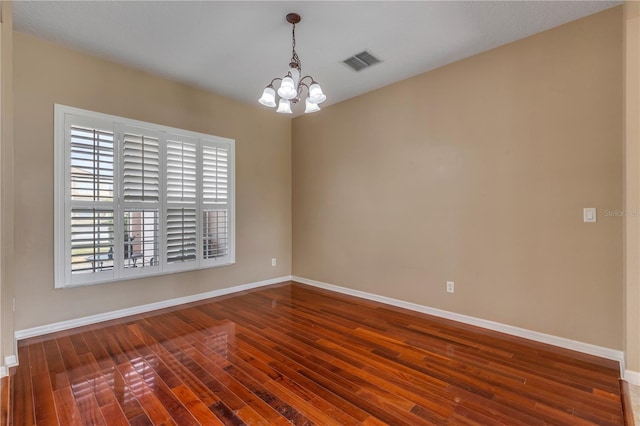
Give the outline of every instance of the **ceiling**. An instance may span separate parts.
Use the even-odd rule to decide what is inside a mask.
[[[303,73],[312,75],[323,87],[327,100],[322,106],[330,105],[481,52],[617,5],[621,1],[372,1],[295,1],[291,2],[205,1],[14,1],[14,25],[16,30],[36,35],[102,57],[209,90],[240,101],[255,103],[270,80],[286,73],[291,54],[291,26],[284,20],[287,12],[298,12],[303,18],[296,28],[297,51],[302,61]],[[365,49],[384,61],[360,72],[354,72],[341,61]],[[299,115],[304,105],[298,105],[294,115]]]

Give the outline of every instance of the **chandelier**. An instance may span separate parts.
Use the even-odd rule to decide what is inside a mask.
[[[296,52],[295,27],[301,20],[300,14],[290,13],[286,16],[286,21],[292,24],[292,57],[289,66],[290,68],[286,76],[274,78],[271,82],[264,90],[262,96],[259,100],[259,103],[268,107],[276,107],[276,91],[273,86],[274,82],[279,81],[280,83],[277,93],[279,98],[277,113],[292,114],[291,105],[297,103],[303,98],[303,94],[306,89],[307,96],[305,99],[305,113],[309,113],[321,110],[319,104],[325,101],[326,97],[323,92],[319,84],[310,76],[305,76],[301,78],[301,62]]]

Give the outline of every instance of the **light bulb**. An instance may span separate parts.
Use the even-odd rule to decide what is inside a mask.
[[[306,98],[305,103],[305,113],[310,113],[318,111],[321,109],[318,105],[312,102],[311,102],[309,98]]]
[[[277,111],[278,113],[291,114],[292,112],[290,102],[288,99],[281,98],[279,102]]]
[[[270,107],[274,107],[276,106],[275,99],[275,90],[271,87],[266,87],[263,92],[262,97],[259,99],[259,103],[265,106]]]
[[[297,95],[297,91],[296,91],[293,79],[290,77],[285,77],[282,81],[279,89],[278,90],[278,94],[281,98],[289,100],[295,98]]]
[[[309,88],[309,98],[311,102],[315,104],[319,104],[325,101],[326,97],[323,93],[321,88],[319,84],[315,83],[313,83]]]

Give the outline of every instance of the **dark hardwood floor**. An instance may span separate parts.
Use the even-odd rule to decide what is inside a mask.
[[[435,424],[580,425],[584,424],[623,425],[618,363],[462,324],[293,283],[279,285],[30,339],[19,343],[19,366],[12,376],[12,425],[197,425],[260,425],[310,424],[327,425]]]

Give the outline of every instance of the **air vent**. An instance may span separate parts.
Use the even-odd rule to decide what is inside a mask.
[[[375,57],[367,51],[363,51],[343,61],[347,65],[356,71],[360,71],[382,61]]]

